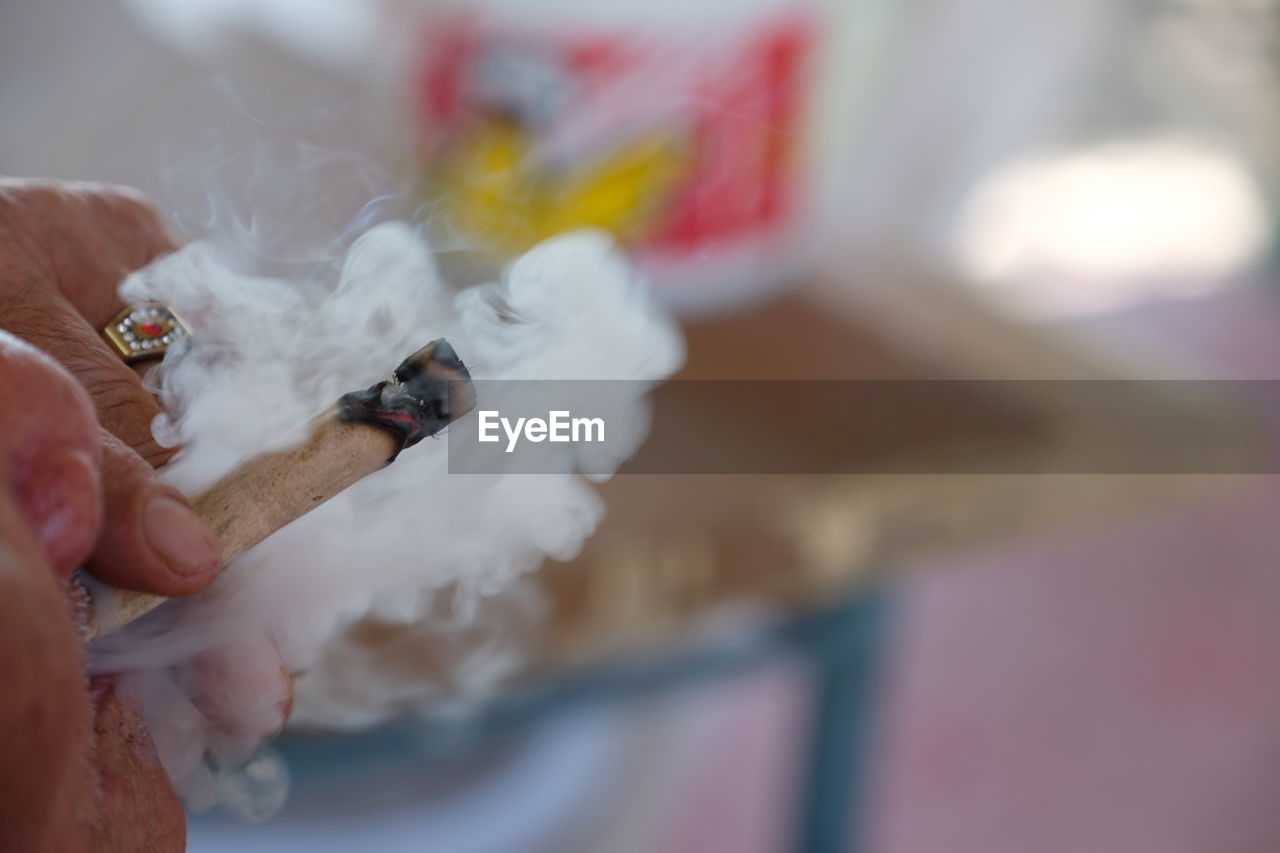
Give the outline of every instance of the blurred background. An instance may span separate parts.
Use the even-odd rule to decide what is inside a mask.
[[[687,329],[690,379],[1275,379],[1280,372],[1277,199],[1280,186],[1280,4],[1270,0],[734,0],[596,3],[588,0],[21,0],[0,5],[0,174],[124,182],[148,192],[186,238],[209,237],[236,248],[253,267],[283,274],[335,263],[349,239],[382,217],[417,220],[458,285],[485,279],[542,237],[588,225],[612,231]],[[223,808],[192,820],[190,850],[545,851],[1262,851],[1280,848],[1280,541],[1280,486],[1271,478],[851,476],[858,436],[835,428],[821,436],[755,429],[732,447],[746,458],[797,443],[812,446],[831,477],[619,477],[602,488],[611,516],[584,554],[475,604],[481,616],[460,622],[446,600],[431,625],[375,613],[345,631],[318,669],[301,677],[295,727],[274,747],[294,779],[289,803],[263,824],[240,790],[224,791]],[[653,446],[662,453],[664,430],[720,430],[716,405],[658,394]],[[1054,457],[1078,427],[1029,400],[1016,402],[1052,428],[1015,452]],[[941,453],[955,437],[941,424],[893,454]],[[1269,456],[1280,412],[1255,409],[1250,427]],[[362,715],[362,689],[397,697]],[[1015,451],[990,442],[994,471]]]

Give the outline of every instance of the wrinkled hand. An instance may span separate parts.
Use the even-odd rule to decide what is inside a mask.
[[[99,337],[98,330],[123,308],[116,291],[124,275],[176,247],[153,208],[134,192],[102,186],[0,179],[0,733],[0,851],[162,851],[183,849],[184,815],[134,710],[107,677],[86,682],[84,654],[68,600],[67,580],[81,564],[109,584],[167,596],[189,595],[208,585],[219,571],[219,542],[191,512],[182,496],[154,472],[171,454],[153,441],[149,427],[159,408],[136,374]],[[274,648],[264,648],[215,669],[198,667],[197,703],[211,720],[224,716],[216,698],[237,693],[227,682],[250,681],[260,694],[289,696],[289,684]],[[290,702],[279,702],[281,724]],[[276,684],[262,687],[265,671]]]
[[[0,180],[0,327],[35,346],[66,367],[89,393],[101,425],[103,509],[102,533],[86,565],[95,576],[112,585],[170,596],[187,595],[204,587],[220,568],[218,539],[191,512],[179,493],[159,479],[154,470],[172,455],[152,439],[151,422],[160,409],[137,375],[101,339],[99,330],[124,308],[116,291],[124,275],[177,248],[152,207],[137,194],[121,189],[92,185]],[[54,529],[44,537],[54,546],[61,538]],[[57,464],[74,467],[84,462],[67,457]]]

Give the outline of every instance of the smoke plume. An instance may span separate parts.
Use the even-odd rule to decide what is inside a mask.
[[[326,654],[342,659],[327,641],[368,613],[406,623],[440,619],[440,593],[449,589],[448,623],[478,636],[502,634],[503,624],[478,624],[474,604],[511,586],[547,558],[572,558],[606,511],[590,484],[576,473],[575,451],[558,445],[563,471],[549,475],[449,475],[445,440],[424,442],[236,560],[208,590],[189,599],[172,602],[93,648],[93,670],[126,673],[121,686],[138,694],[165,768],[192,808],[200,811],[221,800],[249,817],[264,817],[282,802],[287,776],[257,758],[244,769],[277,717],[272,673],[252,673],[254,650],[274,643],[290,672],[305,673]],[[180,448],[163,475],[186,493],[196,493],[251,454],[301,440],[298,427],[342,395],[386,377],[399,361],[433,338],[448,337],[476,379],[661,379],[677,368],[684,354],[680,337],[604,234],[586,231],[549,240],[512,264],[501,281],[456,291],[440,278],[428,247],[408,224],[390,223],[374,227],[354,242],[333,280],[292,281],[249,276],[230,270],[212,243],[197,242],[131,276],[121,288],[126,301],[167,303],[193,328],[191,347],[171,355],[147,377],[167,411],[153,426],[159,442]],[[346,680],[335,688],[330,665],[326,679],[299,682],[299,717],[328,726],[365,726],[397,712],[422,691],[391,679]],[[458,681],[482,689],[518,662],[516,644],[496,642],[459,661],[469,670]],[[627,424],[626,440],[610,435],[612,452],[635,450],[647,431],[647,403],[633,396],[612,402],[611,423]],[[235,668],[239,677],[227,680],[215,702],[193,695],[202,674]],[[450,428],[472,428],[473,414]]]

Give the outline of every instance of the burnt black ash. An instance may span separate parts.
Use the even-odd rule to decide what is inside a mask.
[[[338,402],[338,415],[341,420],[352,423],[366,423],[386,430],[397,439],[398,446],[388,461],[394,461],[399,452],[442,430],[450,423],[466,414],[474,405],[474,392],[468,371],[450,344],[442,338],[432,342],[402,362],[393,373],[393,380],[378,382],[366,390],[343,395]]]

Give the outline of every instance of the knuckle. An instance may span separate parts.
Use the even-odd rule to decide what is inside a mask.
[[[172,458],[177,452],[176,448],[166,448],[158,444],[148,433],[140,442],[136,451],[143,460],[152,469],[160,468]]]
[[[156,482],[158,462],[150,458],[144,449],[136,448],[104,427],[100,431],[102,450],[102,470],[105,500],[108,505],[107,514],[118,519],[121,506],[130,502],[129,496],[151,488],[150,484]]]
[[[121,220],[130,225],[158,226],[161,221],[160,214],[151,200],[142,192],[134,188],[122,185],[94,183],[83,186],[81,191],[89,204],[103,217]]]
[[[111,377],[117,366],[109,360],[109,353],[105,352],[91,332],[64,322],[68,318],[42,310],[37,306],[30,310],[28,325],[33,336],[39,336],[33,342],[50,353],[68,369],[91,392],[95,385]]]
[[[71,181],[28,179],[0,179],[0,209],[13,209],[28,213],[37,211],[46,215],[57,214],[64,216],[73,212],[88,213],[100,216],[159,221],[159,214],[151,199],[138,189],[124,185],[89,181]]]
[[[123,484],[132,483],[139,473],[146,474],[145,468],[139,464],[139,458],[130,448],[114,435],[103,429],[101,433],[101,442],[103,450],[102,467],[104,487],[108,497]]]
[[[141,385],[132,371],[120,375],[106,375],[86,385],[94,402],[100,424],[120,439],[134,457],[140,458],[152,468],[161,466],[173,456],[177,450],[160,446],[152,435],[151,424],[160,410],[158,403]]]
[[[49,310],[45,299],[46,289],[37,275],[22,275],[14,277],[0,286],[0,325],[11,334],[38,345],[50,336]]]
[[[120,185],[94,184],[84,191],[90,210],[90,218],[113,234],[119,246],[128,247],[120,257],[126,260],[122,273],[130,271],[156,254],[176,247],[177,243],[163,216],[150,198],[137,189]]]
[[[153,397],[142,387],[136,375],[122,364],[108,360],[110,356],[100,353],[87,342],[77,341],[73,345],[77,350],[70,354],[68,367],[89,392],[101,417],[105,420],[109,418],[119,421],[124,416],[136,417],[144,424],[149,424],[150,419],[160,410]]]
[[[155,407],[154,403],[131,375],[121,375],[115,370],[103,370],[93,369],[84,379],[101,412],[106,413],[137,413],[150,417]]]
[[[20,179],[5,179],[0,185],[0,203],[7,207],[19,209],[34,207],[45,207],[56,202],[60,197],[58,182],[42,180],[18,178]]]
[[[97,409],[101,423],[134,447],[139,448],[151,442],[150,423],[159,410],[155,400],[135,383],[126,378],[119,378],[112,376],[103,379],[88,387]]]

